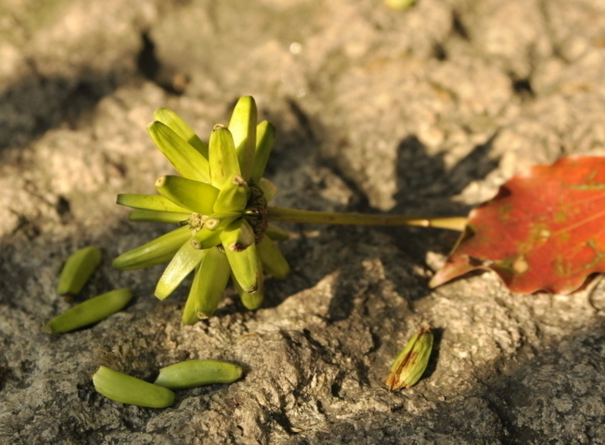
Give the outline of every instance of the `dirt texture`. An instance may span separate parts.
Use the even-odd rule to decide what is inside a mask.
[[[126,210],[114,204],[116,193],[152,193],[155,178],[173,171],[144,130],[157,107],[174,108],[206,140],[214,123],[226,121],[237,97],[248,94],[256,97],[262,119],[272,120],[278,130],[277,144],[266,175],[278,185],[277,205],[313,210],[463,216],[473,206],[492,197],[503,182],[527,166],[572,154],[605,155],[605,4],[600,0],[421,0],[405,11],[390,10],[379,1],[181,0],[177,1],[63,0],[3,0],[0,4],[0,222],[0,443],[15,445],[68,444],[594,444],[605,443],[605,283],[599,280],[572,296],[511,294],[492,273],[475,274],[432,291],[426,285],[457,239],[455,231],[284,225],[294,236],[280,244],[294,271],[286,280],[267,279],[267,298],[263,308],[250,313],[229,290],[214,318],[184,328],[179,321],[187,292],[184,286],[162,303],[152,296],[161,268],[122,273],[111,269],[111,258],[165,232],[167,227],[126,222]],[[159,368],[185,359],[229,360],[246,366],[246,378],[236,383],[178,391],[175,406],[167,409],[141,408],[112,402],[94,391],[90,375],[102,364],[150,381]],[[136,295],[127,309],[85,330],[51,337],[42,328],[49,319],[86,298],[129,285]],[[412,389],[389,392],[384,384],[388,367],[409,336],[424,324],[435,327],[436,345],[425,377]],[[77,247],[100,245],[105,259],[82,294],[70,302],[56,295],[56,281],[63,262]]]

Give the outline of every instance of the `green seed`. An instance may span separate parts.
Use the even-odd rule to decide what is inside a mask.
[[[150,267],[170,261],[182,245],[192,238],[189,228],[185,226],[174,230],[163,235],[145,244],[123,254],[114,259],[112,265],[116,270],[132,270]]]
[[[66,262],[61,272],[57,288],[57,292],[61,295],[71,295],[79,293],[92,274],[97,268],[101,261],[101,252],[99,248],[94,246],[90,246],[79,250],[72,254]]]
[[[180,224],[187,221],[190,217],[191,213],[184,213],[168,212],[147,210],[135,209],[129,213],[128,218],[130,221],[139,222],[148,222],[167,223]]]
[[[233,363],[211,360],[191,360],[174,364],[160,369],[159,375],[154,383],[161,386],[172,389],[181,389],[204,385],[220,383],[231,383],[241,378],[243,374],[243,368]]]
[[[46,326],[47,331],[52,334],[68,332],[100,321],[121,310],[129,302],[132,297],[132,291],[128,288],[123,288],[106,293],[90,299],[73,307],[65,312],[52,319]]]
[[[184,243],[167,266],[158,282],[154,293],[157,298],[162,300],[169,296],[179,285],[196,267],[202,260],[206,252],[205,250],[194,249],[190,243]]]
[[[240,212],[246,207],[250,194],[250,190],[248,185],[240,175],[233,175],[224,183],[214,203],[214,212]]]
[[[429,328],[423,328],[418,331],[408,342],[391,367],[385,384],[392,390],[413,386],[418,382],[427,367],[433,344],[433,334]]]
[[[254,164],[252,176],[252,180],[257,184],[264,174],[268,160],[274,145],[275,137],[275,128],[269,121],[263,121],[257,125],[256,138],[256,146]]]
[[[262,263],[264,272],[269,274],[276,278],[285,278],[290,272],[289,264],[279,249],[268,236],[265,236],[259,244],[257,244],[257,250]]]
[[[165,108],[159,108],[154,114],[154,119],[166,125],[204,156],[204,158],[208,159],[208,147],[182,119],[172,110]]]
[[[168,175],[161,177],[156,181],[155,186],[159,193],[179,206],[189,209],[200,214],[205,215],[213,213],[213,206],[219,192],[219,190],[209,184],[180,177]]]
[[[161,195],[137,194],[119,194],[117,197],[117,204],[137,209],[153,211],[187,213],[191,213],[191,211],[174,203],[167,198]]]
[[[112,400],[122,403],[154,408],[163,408],[171,406],[174,402],[175,395],[171,390],[161,386],[147,382],[117,371],[111,369],[101,365],[99,369],[93,376],[93,383],[97,392]]]
[[[218,124],[214,126],[211,134],[209,144],[209,159],[211,184],[220,189],[229,178],[234,175],[241,175],[241,172],[235,147],[233,138],[229,130],[224,125]]]
[[[173,130],[161,122],[156,121],[148,125],[148,132],[158,147],[174,167],[181,176],[194,180],[204,182],[209,182],[209,167],[208,160],[198,151]]]
[[[257,108],[254,99],[250,96],[242,96],[238,101],[232,114],[228,127],[233,137],[235,147],[238,157],[242,175],[247,182],[250,179],[254,165],[255,150],[256,144]]]

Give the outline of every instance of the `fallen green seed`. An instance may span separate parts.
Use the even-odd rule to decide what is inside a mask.
[[[191,360],[174,364],[160,369],[159,375],[154,383],[161,386],[172,389],[181,389],[204,385],[220,383],[231,383],[241,378],[243,374],[243,367],[232,363],[212,360]]]
[[[79,250],[73,253],[67,260],[61,272],[57,288],[57,292],[61,295],[71,295],[79,293],[92,274],[97,268],[101,261],[101,252],[99,248],[95,246],[90,246]]]
[[[408,342],[391,367],[387,378],[386,383],[390,390],[394,390],[406,387],[410,387],[417,383],[426,369],[432,351],[433,341],[433,334],[429,328],[423,328],[418,331]]]
[[[132,291],[128,288],[124,288],[109,292],[95,297],[75,306],[63,313],[52,319],[46,326],[47,331],[52,334],[68,332],[100,321],[117,312],[123,308],[129,302],[132,297]]]
[[[171,390],[161,386],[144,381],[120,372],[111,369],[101,365],[98,370],[93,376],[93,383],[97,392],[112,400],[122,403],[154,408],[164,408],[173,405],[175,395]]]

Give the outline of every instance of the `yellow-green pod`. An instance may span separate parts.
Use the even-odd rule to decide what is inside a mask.
[[[289,234],[283,229],[275,224],[269,223],[265,231],[265,235],[275,241],[283,241],[289,239]]]
[[[162,300],[169,296],[178,286],[195,268],[203,259],[206,252],[205,250],[194,249],[190,243],[184,243],[167,266],[158,282],[154,293],[157,298]]]
[[[262,178],[270,155],[274,145],[275,137],[275,128],[269,121],[263,121],[257,125],[256,136],[256,146],[253,171],[252,174],[252,179],[256,184]]]
[[[258,262],[259,278],[257,282],[256,289],[254,292],[248,292],[242,288],[232,273],[232,280],[240,297],[242,303],[247,309],[251,310],[255,310],[261,307],[264,301],[264,294],[265,290],[263,274],[262,268],[262,264],[258,258]]]
[[[268,236],[265,236],[259,244],[257,244],[257,250],[262,263],[264,272],[269,274],[276,278],[285,278],[290,272],[290,267],[287,261],[279,249]]]
[[[169,212],[146,210],[136,209],[129,212],[128,218],[130,221],[139,222],[149,222],[164,223],[179,224],[187,221],[192,213],[183,213]]]
[[[163,408],[171,406],[174,402],[175,394],[168,388],[147,382],[120,372],[111,369],[101,365],[98,370],[92,377],[94,386],[97,392],[110,399],[121,403],[153,408]]]
[[[214,212],[238,212],[243,211],[247,204],[250,196],[250,188],[241,175],[233,175],[224,183],[214,203]]]
[[[234,143],[237,153],[242,175],[247,182],[250,178],[253,170],[256,144],[257,108],[254,99],[250,96],[243,96],[238,100],[231,117],[228,127],[233,137]]]
[[[184,226],[167,233],[145,244],[123,254],[114,259],[112,265],[116,270],[132,270],[150,267],[167,262],[173,257],[182,245],[191,239],[191,233],[189,227]]]
[[[186,208],[203,215],[207,215],[213,213],[213,209],[219,190],[209,184],[180,177],[168,175],[161,177],[155,182],[155,186],[159,193],[179,206]]]
[[[186,178],[198,181],[205,182],[209,182],[209,167],[208,160],[198,151],[173,130],[158,120],[148,125],[148,132],[158,147],[174,167],[179,174]]]
[[[158,376],[154,384],[173,389],[182,389],[211,384],[235,382],[241,378],[244,370],[241,366],[228,362],[209,360],[189,360],[165,367],[161,368]]]
[[[233,138],[229,130],[224,125],[216,124],[212,131],[209,142],[209,159],[211,184],[220,189],[229,178],[234,175],[241,175],[240,167],[235,147]]]
[[[422,328],[409,340],[390,368],[386,383],[390,390],[394,390],[413,386],[419,381],[427,367],[432,350],[433,344],[433,335],[430,328]]]
[[[137,209],[153,211],[187,213],[191,213],[191,211],[174,203],[167,198],[161,195],[139,194],[118,194],[116,202],[117,204]]]
[[[95,246],[90,246],[79,250],[72,254],[67,260],[60,274],[57,290],[60,295],[68,295],[78,294],[81,290],[92,274],[97,268],[101,261],[101,252],[99,248]]]
[[[245,250],[255,242],[255,234],[249,223],[245,219],[241,218],[236,220],[223,229],[220,236],[221,241],[225,249],[234,252],[240,252]]]
[[[172,110],[165,108],[161,108],[154,112],[154,119],[164,124],[174,131],[179,136],[191,145],[207,159],[208,159],[208,147],[182,119]]]
[[[278,189],[276,185],[271,181],[265,178],[261,178],[258,183],[258,185],[263,192],[263,195],[266,201],[269,202],[274,198],[277,193]]]
[[[100,321],[119,311],[126,306],[132,297],[132,291],[128,288],[124,288],[116,290],[97,296],[75,306],[63,313],[52,319],[46,326],[47,331],[52,334],[68,332]]]
[[[226,248],[225,252],[231,266],[235,280],[244,292],[251,294],[257,291],[259,287],[259,283],[262,279],[262,267],[256,250],[256,246],[253,242],[247,249],[239,252],[235,252]]]

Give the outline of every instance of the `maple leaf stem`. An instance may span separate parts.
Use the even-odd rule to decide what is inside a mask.
[[[445,217],[425,218],[397,215],[368,214],[310,211],[270,206],[267,209],[267,216],[270,221],[304,223],[343,225],[386,226],[408,226],[431,227],[460,231],[463,230],[467,222],[468,218],[464,217]]]

